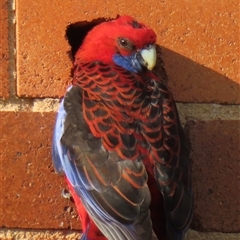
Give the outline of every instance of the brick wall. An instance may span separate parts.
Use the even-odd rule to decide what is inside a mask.
[[[130,0],[107,1],[103,0],[80,1],[76,0],[52,1],[8,0],[2,0],[0,8],[1,14],[1,32],[0,119],[1,132],[0,143],[1,148],[0,187],[1,204],[0,227],[0,239],[59,239],[76,239],[81,226],[72,203],[61,197],[61,191],[66,187],[62,178],[55,174],[51,162],[51,136],[59,97],[64,93],[66,85],[70,80],[71,61],[66,53],[71,49],[65,37],[66,27],[72,23],[104,17],[115,18],[117,14],[129,14],[150,26],[157,32],[158,42],[162,49],[162,58],[168,78],[168,84],[171,88],[178,105],[182,121],[191,144],[191,156],[193,163],[193,181],[195,201],[195,216],[187,239],[238,239],[240,230],[239,195],[240,128],[239,47],[239,11],[238,2],[234,0],[170,1],[158,1],[150,0],[141,2]],[[161,68],[160,63],[156,68]]]

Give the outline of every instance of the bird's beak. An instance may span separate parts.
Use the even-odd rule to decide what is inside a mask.
[[[140,52],[141,55],[144,61],[143,62],[144,65],[147,69],[152,70],[154,67],[156,63],[157,58],[156,49],[155,45],[150,45],[150,47],[142,49]]]

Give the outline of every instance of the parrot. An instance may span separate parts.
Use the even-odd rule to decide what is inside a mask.
[[[157,62],[156,41],[156,33],[149,27],[130,16],[123,15],[113,19],[97,24],[86,35],[74,56],[72,81],[61,100],[53,132],[52,145],[52,155],[54,167],[56,172],[64,175],[70,193],[74,201],[82,226],[81,240],[182,240],[191,223],[193,215],[193,198],[191,178],[191,164],[186,136],[181,125],[176,105],[170,90],[164,82],[152,71]]]

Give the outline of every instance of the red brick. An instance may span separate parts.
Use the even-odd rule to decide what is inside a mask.
[[[170,85],[173,90],[175,97],[178,101],[216,102],[239,103],[238,91],[240,80],[237,76],[238,71],[239,27],[238,3],[234,0],[212,1],[202,1],[191,4],[187,1],[157,1],[151,0],[140,3],[132,0],[118,0],[114,2],[101,0],[84,1],[67,0],[60,3],[56,0],[49,2],[42,1],[18,0],[17,5],[17,18],[18,40],[17,44],[18,54],[18,95],[35,97],[60,96],[65,89],[65,85],[69,80],[71,64],[66,53],[70,49],[64,37],[66,26],[70,23],[95,19],[100,17],[113,18],[118,14],[129,14],[152,27],[158,35],[158,44],[163,46],[163,58],[169,78]]]
[[[191,156],[193,163],[192,169],[193,175],[193,184],[195,203],[195,214],[193,224],[193,228],[201,231],[240,232],[239,203],[239,165],[240,161],[239,157],[240,147],[239,141],[240,137],[239,126],[240,128],[240,121],[211,121],[209,122],[188,122],[187,126],[192,148]]]
[[[61,197],[61,192],[66,186],[62,177],[54,173],[53,167],[51,161],[51,139],[53,124],[56,115],[52,113],[38,113],[20,112],[16,113],[10,112],[0,112],[1,130],[1,137],[0,141],[1,151],[1,166],[0,170],[2,183],[0,188],[1,204],[1,227],[12,228],[25,228],[54,229],[69,228],[80,229],[80,222],[73,209],[73,204],[68,200]]]
[[[0,97],[7,98],[9,97],[9,83],[8,76],[9,78],[8,69],[9,60],[8,47],[8,4],[7,6],[8,1],[7,0],[3,0],[2,2],[1,0],[0,11],[0,39],[1,42],[0,47],[0,53],[1,57],[0,64]]]

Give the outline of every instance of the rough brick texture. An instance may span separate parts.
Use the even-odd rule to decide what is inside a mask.
[[[10,7],[14,0],[2,0],[0,9],[1,37],[0,51],[1,55],[0,72],[0,98],[8,98],[10,87],[11,91],[9,100],[0,100],[0,107],[4,105],[9,112],[0,112],[0,193],[1,199],[0,214],[0,239],[75,239],[81,229],[81,224],[71,201],[62,197],[61,192],[66,186],[62,177],[54,173],[51,161],[51,143],[52,131],[56,114],[51,112],[57,102],[49,98],[62,96],[70,79],[71,62],[68,55],[70,47],[65,37],[66,27],[70,24],[82,21],[91,21],[100,17],[111,18],[125,14],[131,15],[150,26],[156,31],[163,61],[158,61],[157,70],[161,76],[163,63],[169,79],[169,84],[177,101],[191,102],[191,104],[180,103],[181,116],[187,124],[186,131],[191,143],[191,150],[195,212],[192,228],[199,232],[189,231],[187,239],[191,240],[202,239],[239,239],[239,234],[224,234],[240,232],[239,191],[239,183],[240,121],[237,121],[239,113],[235,105],[225,106],[216,103],[240,104],[239,55],[239,9],[238,2],[234,0],[208,0],[196,1],[192,4],[186,0],[161,1],[151,0],[139,2],[132,0],[118,0],[114,1],[94,0],[88,1],[70,0],[60,1],[56,0],[44,1],[16,0],[16,40],[14,35],[13,12]],[[17,70],[17,83],[13,78],[15,66]],[[15,60],[14,51],[15,39],[17,46],[17,54]],[[16,86],[17,94],[20,99],[14,97],[14,83]],[[69,229],[78,230],[69,234]],[[195,104],[199,102],[208,104]]]
[[[238,3],[234,0],[226,1],[202,1],[191,4],[187,1],[180,1],[175,0],[170,2],[149,0],[141,2],[130,0],[126,1],[118,0],[113,2],[101,0],[84,1],[70,0],[62,1],[61,4],[56,0],[50,2],[42,1],[17,0],[17,21],[18,81],[17,90],[19,96],[42,97],[52,97],[61,96],[69,79],[71,64],[67,54],[69,47],[67,42],[64,38],[66,28],[68,24],[86,20],[90,21],[99,17],[114,18],[118,14],[129,14],[146,23],[154,29],[158,36],[158,44],[163,45],[163,59],[175,97],[179,101],[239,103],[240,101],[238,92],[239,88],[237,75],[238,71],[239,25]]]
[[[55,115],[52,113],[40,113],[20,112],[16,113],[10,112],[0,112],[1,132],[0,144],[1,148],[0,154],[1,160],[1,166],[0,170],[2,183],[0,190],[1,202],[1,227],[12,228],[27,228],[50,229],[73,228],[80,229],[80,222],[73,208],[73,204],[68,200],[61,197],[61,191],[66,187],[62,177],[55,174],[51,162],[51,137]]]
[[[219,121],[204,122],[188,122],[187,126],[192,147],[192,151],[191,155],[193,162],[192,170],[193,174],[193,183],[195,203],[195,215],[193,223],[193,228],[202,231],[236,232],[240,232],[239,187],[239,168],[240,160],[239,156],[240,150],[240,132],[239,134],[240,121]]]
[[[7,98],[9,95],[9,84],[8,75],[9,77],[8,70],[9,57],[8,48],[8,4],[7,6],[8,1],[6,0],[2,0],[0,4],[0,53],[0,97]]]

